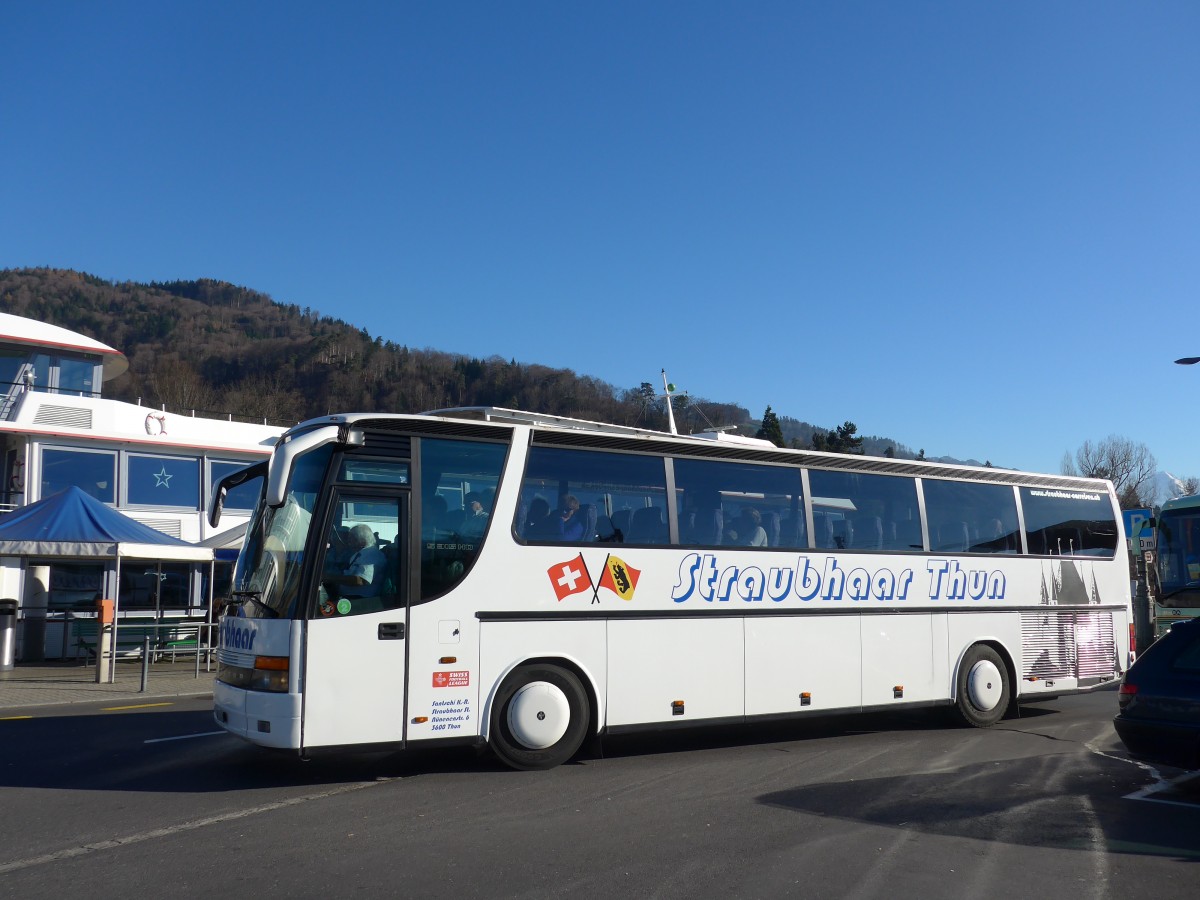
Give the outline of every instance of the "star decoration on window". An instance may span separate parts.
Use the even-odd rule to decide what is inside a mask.
[[[169,489],[169,482],[173,475],[167,473],[164,465],[159,473],[152,473],[156,481],[155,487],[165,487]]]

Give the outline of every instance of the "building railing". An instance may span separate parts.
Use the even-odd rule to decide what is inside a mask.
[[[33,385],[22,382],[0,381],[0,421],[11,420],[19,399],[27,392],[97,399],[104,399],[99,391],[90,391]],[[165,403],[156,407],[147,405],[146,408],[181,416],[196,417],[272,427],[289,427],[296,422],[241,414],[226,411],[170,406]],[[133,403],[139,407],[143,406],[143,398],[137,397]]]
[[[181,658],[193,658],[195,677],[214,671],[218,636],[218,624],[205,618],[121,616],[111,625],[103,626],[95,615],[50,611],[42,615],[31,616],[19,608],[15,623],[20,651],[16,659],[17,665],[53,664],[75,662],[95,666],[100,664],[101,628],[110,628],[109,637],[110,657],[117,661],[135,661],[143,663],[143,669],[153,663],[176,662]],[[57,626],[61,631],[51,648],[51,626]],[[40,652],[31,653],[30,642],[41,643]],[[46,651],[58,649],[59,655],[55,658]]]

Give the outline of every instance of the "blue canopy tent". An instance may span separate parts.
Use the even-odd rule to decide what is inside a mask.
[[[25,603],[26,643],[34,642],[40,645],[44,636],[49,586],[33,576],[41,561],[92,561],[107,559],[114,561],[111,570],[106,568],[102,593],[118,601],[122,559],[212,563],[213,549],[198,547],[153,529],[107,506],[74,485],[59,493],[0,517],[0,557],[19,557],[26,572],[25,598],[40,597],[36,602]]]
[[[203,549],[149,527],[105,505],[76,486],[0,517],[0,555],[78,557],[107,557],[136,556],[180,560],[208,560],[212,558],[211,550]]]

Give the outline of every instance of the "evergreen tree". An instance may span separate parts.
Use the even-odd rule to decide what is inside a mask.
[[[756,438],[769,440],[777,447],[785,446],[781,425],[777,416],[768,404],[763,415],[761,426],[756,433]]]
[[[842,425],[837,427],[834,431],[823,433],[814,433],[812,444],[813,449],[828,452],[860,455],[864,454],[863,445],[863,438],[857,435],[857,427],[853,422],[847,421]]]

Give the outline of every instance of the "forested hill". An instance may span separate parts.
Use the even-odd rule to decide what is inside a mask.
[[[76,271],[39,268],[0,270],[0,310],[82,332],[127,354],[131,370],[105,386],[105,396],[156,406],[289,424],[314,416],[347,411],[416,412],[444,407],[492,405],[665,430],[666,412],[651,383],[625,388],[571,371],[494,357],[479,359],[428,349],[413,349],[307,308],[276,302],[262,293],[210,279],[164,283],[114,283]],[[741,433],[753,434],[760,423],[740,404],[677,396],[676,419],[680,431],[698,431],[711,425],[736,425]],[[780,422],[787,445],[809,446],[814,432],[826,430],[780,413]],[[898,457],[914,456],[908,448],[882,438],[867,436],[863,450],[880,456],[891,446]]]

